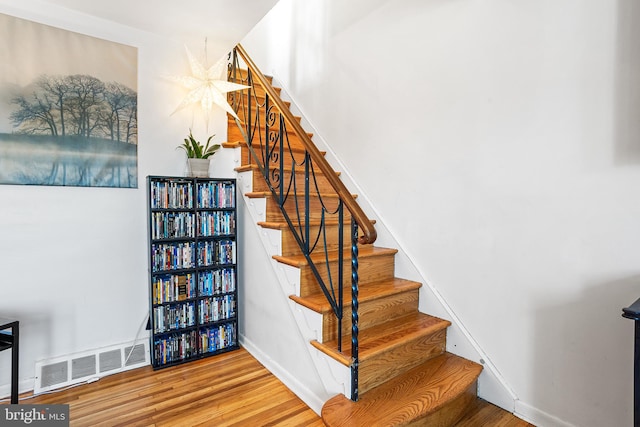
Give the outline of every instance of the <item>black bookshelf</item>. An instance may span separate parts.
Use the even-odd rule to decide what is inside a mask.
[[[150,345],[152,366],[157,369],[233,350],[238,348],[238,313],[236,180],[230,179],[147,176],[150,297]]]

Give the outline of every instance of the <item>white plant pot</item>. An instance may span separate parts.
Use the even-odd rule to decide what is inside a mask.
[[[209,177],[209,169],[210,159],[206,159],[188,158],[188,170],[189,176],[194,177]]]

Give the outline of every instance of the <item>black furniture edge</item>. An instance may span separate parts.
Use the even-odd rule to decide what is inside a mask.
[[[633,320],[640,320],[640,298],[634,302],[631,306],[622,309],[623,313],[622,316]]]
[[[17,404],[19,392],[18,388],[19,360],[19,320],[0,318],[0,351],[11,349],[12,354],[11,371],[11,404]],[[12,332],[5,332],[9,330]]]

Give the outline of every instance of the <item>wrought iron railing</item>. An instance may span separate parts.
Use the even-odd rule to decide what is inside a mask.
[[[351,400],[358,400],[358,242],[364,244],[373,243],[376,238],[375,228],[337,175],[268,80],[258,69],[240,44],[232,52],[228,76],[229,80],[249,86],[248,90],[230,93],[230,101],[238,117],[236,121],[241,130],[249,151],[250,163],[255,165],[262,174],[315,278],[328,301],[337,320],[335,334],[338,345],[338,351],[342,351],[344,306],[345,278],[344,267],[346,262],[351,268]],[[345,242],[345,232],[351,237]],[[337,257],[337,263],[330,262]]]

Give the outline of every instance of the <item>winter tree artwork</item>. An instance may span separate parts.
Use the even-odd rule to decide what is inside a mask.
[[[137,49],[132,47],[21,19],[0,13],[0,128],[0,184],[137,188]]]

